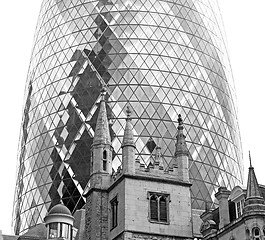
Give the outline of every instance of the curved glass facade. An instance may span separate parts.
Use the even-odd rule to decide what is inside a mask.
[[[185,124],[186,138],[190,153],[190,176],[192,180],[192,208],[203,209],[206,202],[211,203],[218,186],[225,185],[229,188],[242,183],[242,170],[241,145],[234,100],[233,81],[224,41],[221,20],[217,2],[213,0],[80,0],[43,0],[36,31],[33,50],[28,74],[23,121],[21,131],[18,174],[13,216],[15,233],[20,233],[41,222],[50,207],[62,200],[67,207],[73,212],[84,205],[83,190],[88,180],[90,172],[89,168],[90,150],[94,132],[101,86],[106,83],[108,92],[107,108],[110,121],[111,136],[114,149],[113,169],[121,164],[121,145],[126,113],[126,105],[130,104],[133,111],[133,120],[138,157],[147,164],[157,145],[161,146],[165,166],[169,165],[174,152],[175,136],[177,129],[177,114],[182,114]]]

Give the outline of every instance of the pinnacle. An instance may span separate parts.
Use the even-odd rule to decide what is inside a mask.
[[[180,114],[178,116],[178,121],[179,125],[178,126],[178,130],[176,138],[177,138],[176,146],[175,157],[179,155],[188,155],[188,150],[186,145],[185,136],[183,133],[183,128],[184,130],[183,124],[183,120]]]
[[[94,138],[93,143],[93,145],[100,144],[110,144],[111,142],[109,127],[109,125],[107,117],[106,106],[105,101],[106,89],[104,86],[101,90],[101,94],[100,107],[97,120]]]
[[[128,105],[127,107],[126,114],[127,112],[126,124],[124,132],[122,147],[127,146],[125,145],[130,145],[135,147],[134,136],[133,131],[133,127],[131,121],[131,111]]]

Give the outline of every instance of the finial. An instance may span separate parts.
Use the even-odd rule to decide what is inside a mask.
[[[101,95],[101,99],[104,100],[106,93],[106,87],[104,86],[103,85],[100,91]]]
[[[132,111],[131,113],[131,111],[129,106],[127,106],[127,110],[126,111],[127,115],[127,119],[130,119]]]
[[[252,167],[251,156],[250,152],[249,150],[249,155],[250,167]]]
[[[183,120],[180,113],[179,115],[178,113],[178,122],[179,126],[178,124],[178,130],[183,130]]]
[[[182,126],[183,122],[181,115],[182,114],[178,114],[178,122],[180,126],[181,124]]]
[[[161,155],[161,148],[158,144],[155,149],[156,149],[156,153],[157,157],[161,157],[162,153]]]
[[[183,133],[184,128],[183,125],[183,121],[181,115],[182,114],[178,114],[178,122],[179,124],[177,128],[178,129],[176,138],[177,138],[176,146],[176,150],[175,155],[176,156],[179,154],[183,154],[188,155],[188,151],[185,140],[185,135]]]

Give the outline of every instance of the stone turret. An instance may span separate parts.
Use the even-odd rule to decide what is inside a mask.
[[[105,101],[105,91],[104,87],[101,91],[100,107],[97,120],[94,138],[91,150],[92,155],[91,158],[91,174],[83,195],[86,197],[86,217],[85,238],[89,240],[107,240],[108,238],[109,225],[108,220],[108,189],[111,183],[112,165],[112,150],[110,134],[108,123]]]
[[[253,166],[252,168],[251,157],[249,153],[249,155],[250,165],[248,174],[247,189],[245,202],[244,213],[246,215],[250,215],[255,214],[258,212],[265,214],[265,203],[263,198],[260,193],[258,182],[255,173]]]
[[[131,111],[128,105],[126,113],[127,113],[127,115],[126,124],[123,138],[122,147],[122,165],[123,173],[127,173],[134,174],[135,172],[135,152],[136,148],[134,140],[133,129],[133,127],[131,121]]]
[[[110,134],[105,102],[105,96],[106,92],[105,88],[102,88],[101,93],[100,109],[99,110],[96,126],[93,142],[91,150],[92,154],[91,165],[91,176],[92,174],[101,172],[102,173],[106,173],[111,174],[112,172],[112,150]]]

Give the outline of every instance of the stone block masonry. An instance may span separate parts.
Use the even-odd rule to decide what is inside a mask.
[[[91,240],[107,240],[108,238],[108,196],[107,192],[101,191],[92,191],[87,198],[86,209],[86,239]]]

